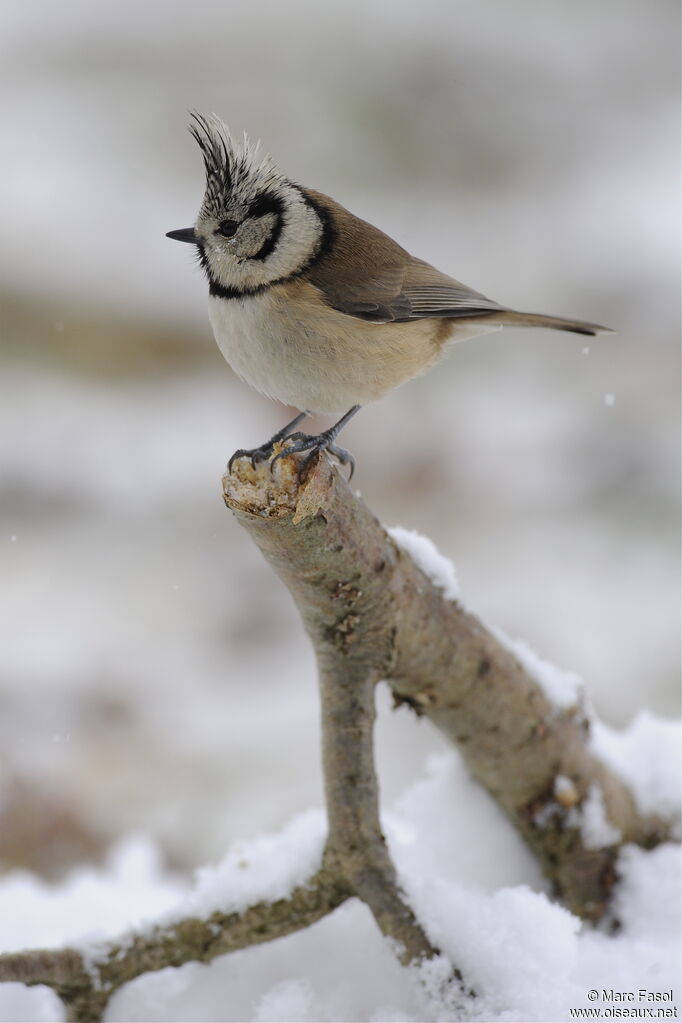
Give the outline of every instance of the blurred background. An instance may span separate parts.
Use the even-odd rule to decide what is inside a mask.
[[[425,532],[455,562],[468,605],[484,619],[528,640],[542,656],[583,675],[596,709],[608,723],[622,727],[642,707],[663,715],[678,714],[679,6],[672,0],[374,0],[85,3],[6,0],[0,8],[0,108],[2,112],[0,436],[0,865],[27,865],[54,877],[133,830],[156,835],[170,864],[183,868],[219,856],[229,841],[277,827],[296,810],[321,802],[315,665],[290,598],[220,502],[220,476],[234,448],[258,444],[287,420],[287,410],[263,399],[234,377],[214,345],[206,315],[206,286],[188,251],[163,233],[193,223],[204,189],[200,154],[186,130],[188,109],[215,110],[237,131],[259,137],[287,174],[332,196],[444,271],[512,307],[594,320],[619,331],[601,339],[518,329],[459,345],[440,367],[362,412],[343,435],[359,462],[355,482],[381,520]],[[383,791],[389,802],[444,743],[437,733],[380,694],[379,740]]]

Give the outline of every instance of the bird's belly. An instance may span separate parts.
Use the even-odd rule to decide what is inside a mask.
[[[325,367],[329,362],[329,342],[314,325],[304,322],[291,311],[286,309],[269,291],[259,295],[227,300],[212,296],[209,300],[209,316],[219,348],[234,371],[251,386],[267,396],[298,408],[314,411],[340,411],[357,402],[348,399],[338,381],[326,379]]]
[[[225,358],[239,376],[261,393],[297,408],[320,412],[339,413],[356,404],[366,404],[430,366],[439,356],[447,327],[443,321],[424,320],[399,324],[369,323],[331,309],[318,299],[318,292],[301,281],[292,296],[292,285],[274,287],[257,295],[226,300],[216,296],[209,297],[209,316],[217,342]]]

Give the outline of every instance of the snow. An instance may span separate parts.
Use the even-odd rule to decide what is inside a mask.
[[[590,989],[630,991],[645,988],[651,991],[673,990],[673,1004],[679,1017],[680,997],[680,920],[679,916],[680,898],[680,851],[677,845],[667,844],[649,852],[630,846],[622,851],[619,863],[620,881],[614,898],[614,908],[621,927],[616,940],[599,931],[586,931],[579,942],[576,969],[584,983],[583,1000],[577,1004],[585,1004],[585,992]]]
[[[638,809],[642,814],[657,814],[667,820],[679,822],[682,799],[682,779],[679,768],[680,749],[682,745],[682,727],[679,721],[664,719],[642,710],[625,729],[618,731],[597,720],[591,721],[591,751],[623,779],[633,793]]]
[[[411,529],[407,529],[401,526],[395,526],[387,529],[388,533],[398,546],[408,553],[419,567],[435,586],[442,590],[445,599],[456,601],[461,600],[461,594],[454,563],[439,552],[432,540]]]
[[[575,962],[581,923],[565,910],[551,903],[545,895],[523,886],[502,889],[492,895],[477,898],[457,885],[440,881],[423,883],[418,900],[422,918],[428,921],[431,936],[460,968],[479,996],[480,1003],[467,1013],[469,1018],[488,1019],[510,1018],[548,1020],[560,1018],[562,1002],[569,1005],[572,992],[571,976]]]
[[[622,838],[621,832],[608,821],[603,793],[599,786],[594,784],[589,787],[586,797],[578,810],[573,811],[580,819],[582,840],[586,849],[600,849],[617,844]]]
[[[562,669],[539,656],[524,639],[511,639],[500,627],[488,626],[500,643],[513,653],[524,669],[540,687],[549,701],[559,710],[578,708],[583,703],[584,683],[576,673]],[[432,540],[413,530],[394,525],[386,530],[398,546],[408,553],[419,567],[448,600],[461,601],[461,591],[453,562],[439,552]]]
[[[514,828],[501,825],[499,808],[491,796],[471,778],[461,758],[449,751],[429,758],[423,778],[411,784],[395,803],[394,811],[385,815],[384,828],[395,857],[405,876],[439,877],[450,874],[465,880],[468,886],[490,895],[505,885],[528,885],[537,890],[545,890],[546,886],[536,860]],[[467,841],[461,841],[462,821],[466,821]],[[456,805],[456,812],[448,811],[447,807]]]
[[[579,798],[577,790],[572,780],[566,776],[562,775],[557,775],[554,780],[553,793],[556,799],[562,806],[569,807],[575,805]]]
[[[267,1023],[272,1020],[277,1020],[283,1023],[297,1023],[297,1021],[309,1019],[314,999],[314,993],[312,989],[306,982],[296,979],[290,979],[277,984],[262,997],[253,1016],[254,1023]]]
[[[576,673],[560,668],[539,656],[524,639],[511,639],[501,628],[494,626],[488,626],[500,643],[513,653],[524,669],[540,687],[549,701],[558,710],[577,708],[582,704],[584,688],[582,680]]]
[[[431,759],[426,774],[397,801],[384,820],[387,838],[408,898],[443,956],[419,968],[402,969],[364,906],[354,899],[306,931],[221,958],[208,965],[192,964],[142,976],[115,994],[104,1018],[109,1021],[303,1021],[366,1020],[372,1023],[455,1020],[569,1020],[571,1008],[588,1006],[587,991],[676,988],[680,950],[680,849],[669,843],[649,852],[629,846],[621,854],[615,908],[621,927],[614,935],[591,929],[549,898],[533,857],[491,798],[472,782],[455,751]],[[200,870],[193,889],[163,868],[152,844],[139,836],[118,847],[100,870],[79,868],[65,883],[51,888],[25,872],[10,873],[0,881],[0,947],[8,950],[30,945],[86,942],[121,930],[134,920],[171,920],[185,913],[240,907],[253,900],[277,898],[314,872],[321,851],[324,817],[319,810],[300,815],[280,832],[235,845],[218,868]],[[51,1021],[63,1018],[51,991],[0,984],[0,1022]],[[479,996],[462,1010],[461,995],[444,983],[454,962]],[[661,770],[675,771],[673,743],[663,748]],[[633,732],[645,748],[650,736],[640,727]]]
[[[636,846],[627,846],[621,854],[620,863],[622,877],[615,902],[617,915],[625,929],[647,941],[656,941],[659,935],[669,937],[674,942],[679,935],[679,899],[667,900],[668,895],[674,894],[675,877],[680,867],[680,848],[673,844],[665,844],[648,853]]]
[[[326,834],[326,816],[321,810],[313,809],[296,816],[279,834],[258,836],[246,843],[235,843],[219,865],[200,868],[196,874],[196,886],[188,902],[179,907],[179,916],[193,915],[206,917],[216,910],[225,913],[239,912],[257,901],[273,902],[287,896],[295,887],[305,884],[319,868]],[[164,922],[170,922],[178,916],[171,913],[164,917]]]
[[[28,871],[16,870],[4,876],[0,884],[0,944],[3,951],[16,951],[28,946],[57,947],[63,944],[95,943],[116,937],[124,930],[152,921],[178,903],[187,890],[187,882],[162,870],[157,848],[144,836],[133,836],[114,846],[102,868],[79,867],[59,886],[50,885]]]

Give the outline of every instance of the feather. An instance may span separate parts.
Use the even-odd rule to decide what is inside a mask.
[[[323,208],[330,222],[333,240],[328,252],[305,272],[305,277],[322,292],[328,305],[348,315],[375,322],[403,322],[432,317],[458,317],[476,315],[500,310],[500,306],[484,296],[442,273],[429,264],[414,258],[395,241],[372,225],[356,217],[330,198],[311,190],[302,190]]]

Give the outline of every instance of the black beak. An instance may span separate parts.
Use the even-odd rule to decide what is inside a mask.
[[[191,228],[180,229],[167,232],[166,237],[183,242],[195,244],[198,244],[198,239],[192,226]]]

